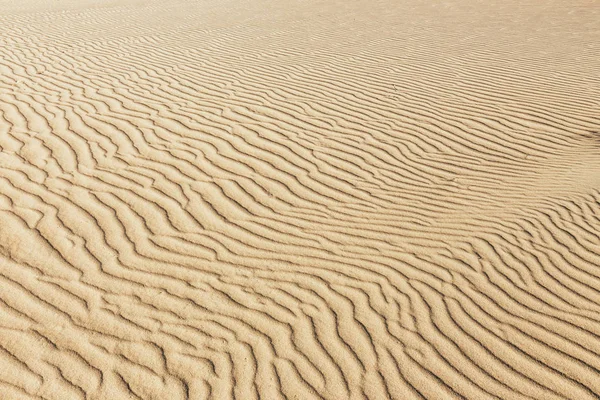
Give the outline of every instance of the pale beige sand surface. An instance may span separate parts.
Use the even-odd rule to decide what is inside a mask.
[[[0,1],[0,399],[105,400],[170,399],[332,399],[598,399],[600,389],[600,3],[596,1],[240,0],[54,0]]]

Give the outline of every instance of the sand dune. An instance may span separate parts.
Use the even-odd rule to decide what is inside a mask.
[[[0,9],[0,399],[250,399],[596,399],[600,397],[600,9],[594,0],[486,1],[190,0],[1,1]]]

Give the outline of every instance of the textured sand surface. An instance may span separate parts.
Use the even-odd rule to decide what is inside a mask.
[[[598,399],[600,391],[600,3],[592,0],[557,1],[279,0],[55,0],[0,1],[0,399],[157,399],[307,400],[312,399]]]

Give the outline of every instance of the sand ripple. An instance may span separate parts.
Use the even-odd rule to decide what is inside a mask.
[[[600,61],[598,54],[600,10],[594,1],[325,1],[264,0],[60,1],[0,1],[0,399],[267,399],[597,399],[600,395]]]

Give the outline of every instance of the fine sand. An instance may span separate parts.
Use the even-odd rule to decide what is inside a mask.
[[[448,0],[0,0],[0,399],[99,400],[228,400],[597,399],[600,395],[600,3],[593,0]]]

